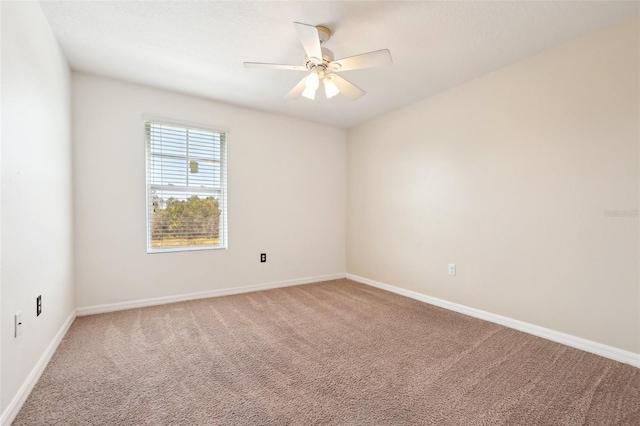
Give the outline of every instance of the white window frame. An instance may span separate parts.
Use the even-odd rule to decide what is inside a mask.
[[[144,137],[145,155],[145,205],[147,254],[195,251],[212,250],[224,250],[228,248],[228,223],[227,200],[227,170],[228,130],[220,127],[215,127],[143,115],[142,125]],[[192,130],[224,134],[224,139],[221,143],[220,150],[220,160],[221,166],[220,174],[221,184],[219,188],[207,188],[199,189],[198,192],[219,194],[219,206],[220,210],[219,231],[220,245],[206,246],[200,245],[158,248],[152,247],[151,226],[150,197],[152,190],[168,190],[172,192],[190,192],[190,188],[165,185],[152,184],[150,177],[150,139],[147,133],[147,124],[165,125]]]

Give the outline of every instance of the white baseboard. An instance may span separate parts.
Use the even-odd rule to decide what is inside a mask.
[[[372,280],[370,279],[347,273],[346,278],[423,302],[477,318],[498,324],[559,343],[591,353],[640,368],[640,354],[620,349],[593,341],[521,321],[440,299]]]
[[[9,426],[14,420],[44,371],[60,343],[72,324],[76,317],[76,313],[74,310],[69,316],[51,342],[13,399],[2,414],[0,422],[1,426]]]
[[[185,294],[145,299],[82,307],[76,309],[77,315],[81,316],[97,314],[144,307],[173,303],[192,300],[224,296],[238,294],[305,284],[345,278],[345,273],[318,276],[253,285]]]

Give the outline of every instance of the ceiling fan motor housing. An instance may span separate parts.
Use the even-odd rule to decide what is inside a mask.
[[[334,59],[334,55],[333,52],[326,48],[322,47],[322,52],[323,56],[321,64],[317,64],[313,61],[307,57],[304,58],[304,64],[307,69],[312,70],[320,71],[316,68],[320,68],[323,70],[327,70]]]

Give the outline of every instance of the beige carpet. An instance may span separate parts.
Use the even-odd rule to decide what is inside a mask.
[[[346,280],[321,283],[77,318],[15,421],[16,425],[379,425],[640,425],[640,369],[616,362],[499,326]]]

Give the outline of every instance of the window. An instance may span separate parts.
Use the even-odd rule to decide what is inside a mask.
[[[151,121],[145,121],[147,172],[147,247],[148,253],[175,251],[227,248],[226,175],[226,133],[217,131],[182,126]]]

